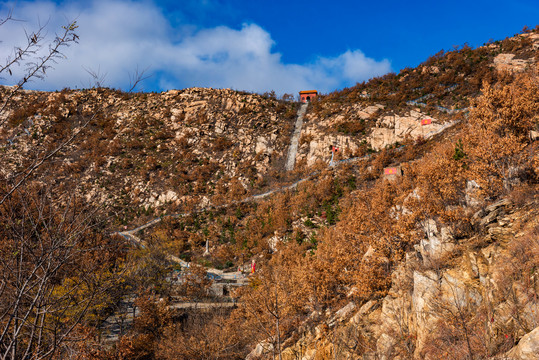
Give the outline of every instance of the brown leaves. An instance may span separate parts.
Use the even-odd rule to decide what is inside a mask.
[[[486,196],[495,197],[508,192],[518,179],[520,173],[525,169],[533,166],[523,150],[528,144],[528,135],[533,125],[537,123],[539,108],[538,78],[535,72],[517,75],[512,83],[505,85],[485,85],[483,94],[478,100],[469,120],[470,127],[464,141],[465,150],[469,157],[469,168],[467,172],[468,177],[475,180],[481,186],[481,190]]]
[[[211,282],[207,277],[206,271],[204,267],[196,264],[191,264],[184,277],[183,289],[182,293],[189,297],[199,299],[204,297],[208,295],[208,291],[211,284]]]
[[[27,358],[29,353],[44,357],[46,353],[61,352],[72,332],[80,323],[84,324],[101,315],[103,309],[109,306],[109,295],[117,285],[119,268],[123,257],[119,239],[101,235],[96,215],[79,200],[74,198],[57,203],[47,188],[25,186],[0,206],[0,220],[5,225],[0,230],[0,314],[0,326],[3,330],[0,337],[1,351],[5,353],[13,351],[17,358]]]

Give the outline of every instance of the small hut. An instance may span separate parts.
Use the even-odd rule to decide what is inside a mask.
[[[384,172],[383,174],[384,178],[391,181],[396,180],[396,178],[402,176],[402,169],[400,165],[396,165],[398,166],[393,166],[384,168]]]
[[[318,96],[318,94],[317,90],[309,90],[305,91],[300,91],[299,93],[301,101],[301,102],[305,103],[309,102]]]

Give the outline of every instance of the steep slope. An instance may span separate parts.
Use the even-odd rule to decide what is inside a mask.
[[[532,201],[524,205],[505,200],[488,207],[476,217],[478,232],[476,236],[459,241],[458,245],[444,248],[436,245],[445,237],[445,228],[439,229],[435,223],[430,224],[426,239],[411,252],[392,274],[391,288],[385,297],[359,302],[350,298],[342,306],[327,312],[314,312],[310,316],[318,325],[314,327],[306,324],[294,331],[290,339],[299,339],[287,343],[282,359],[305,358],[309,359],[336,358],[379,358],[383,359],[404,358],[486,358],[490,355],[508,353],[504,359],[536,359],[538,353],[536,329],[527,344],[509,351],[518,340],[539,327],[536,275],[536,267],[539,255],[537,201]],[[265,353],[258,348],[258,355]],[[250,358],[256,358],[256,350]]]
[[[293,256],[282,254],[282,260],[271,263],[272,271],[288,272],[296,279],[304,278],[301,290],[293,293],[311,306],[304,308],[283,304],[280,309],[283,334],[267,338],[252,349],[248,359],[270,358],[274,352],[281,352],[284,359],[325,359],[329,358],[408,359],[537,359],[539,352],[537,332],[539,321],[537,270],[539,256],[537,204],[539,164],[537,150],[539,107],[536,61],[537,34],[528,33],[503,42],[528,45],[516,49],[529,57],[512,63],[509,67],[499,66],[501,58],[516,58],[514,54],[501,56],[494,54],[485,61],[493,78],[485,79],[481,88],[465,97],[469,114],[461,118],[460,125],[426,143],[416,131],[416,141],[405,141],[405,146],[398,149],[387,149],[373,156],[374,161],[364,167],[360,190],[353,191],[340,202],[343,212],[335,227],[322,232],[314,258],[302,262],[300,267],[291,266]],[[371,135],[383,127],[397,131],[399,127],[378,122],[388,116],[407,126],[400,115],[382,114],[391,104],[380,101],[373,117],[367,116],[365,106],[346,102],[341,95],[355,96],[361,88],[380,89],[369,83],[327,97],[318,104],[321,109],[334,108],[333,113],[325,115],[327,125],[332,119],[334,128],[346,115],[363,124],[371,123]],[[388,181],[369,179],[370,168],[402,163],[403,175]],[[434,115],[451,120],[456,113],[432,106]],[[416,104],[404,98],[405,104],[395,104],[394,112],[402,114]],[[277,291],[293,291],[288,282],[266,287]],[[333,137],[347,146],[345,134]],[[362,104],[369,104],[369,95],[357,100]],[[293,322],[298,313],[303,315],[300,325]],[[450,101],[441,92],[436,101]],[[405,137],[388,139],[387,146]],[[501,50],[499,43],[484,48]],[[420,69],[404,71],[410,74],[420,74]],[[435,96],[428,96],[420,100],[428,103]],[[476,76],[476,67],[471,67],[470,76]],[[391,83],[391,79],[381,79],[382,85]],[[421,120],[421,116],[412,116],[417,123]],[[310,275],[300,275],[301,268]],[[302,291],[310,294],[302,298]]]
[[[276,177],[281,177],[295,113],[295,105],[255,95],[226,90],[194,89],[156,94],[129,94],[103,89],[80,91],[64,91],[57,93],[23,92],[15,99],[2,130],[4,160],[0,171],[5,178],[10,178],[29,166],[33,160],[44,156],[76,132],[83,130],[40,171],[39,178],[53,187],[59,185],[95,204],[123,214],[122,222],[130,222],[142,214],[192,208],[200,204],[220,204],[227,198],[232,198],[253,192],[259,192]]]
[[[484,82],[503,81],[506,72],[521,72],[533,65],[537,61],[536,52],[539,47],[539,34],[530,31],[511,38],[490,43],[476,49],[466,46],[447,52],[441,51],[416,68],[406,68],[398,74],[389,74],[325,96],[315,103],[307,115],[298,158],[310,166],[320,159],[328,160],[331,155],[330,146],[335,145],[341,149],[340,158],[346,158],[361,155],[373,150],[380,150],[398,143],[402,144],[408,139],[429,138],[464,118],[474,100],[480,93]]]

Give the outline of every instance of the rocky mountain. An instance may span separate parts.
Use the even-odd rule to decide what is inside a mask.
[[[285,359],[539,359],[539,227],[538,178],[539,100],[537,68],[539,29],[474,49],[465,46],[431,56],[422,65],[322,96],[308,105],[301,129],[295,127],[300,103],[225,89],[196,88],[158,93],[125,93],[111,89],[67,90],[51,93],[1,88],[0,97],[9,104],[0,116],[2,197],[11,193],[50,195],[51,205],[0,203],[7,230],[28,222],[28,229],[42,229],[12,209],[64,209],[74,198],[106,219],[99,229],[109,244],[122,244],[117,251],[103,250],[112,260],[96,278],[116,279],[82,323],[83,343],[75,349],[85,358],[104,359],[280,358]],[[128,299],[132,298],[132,328],[111,347],[100,347],[102,324]],[[208,294],[212,281],[225,281],[205,272],[210,269],[242,278],[253,263],[255,272],[223,298],[230,299],[226,309],[213,308],[217,297]],[[294,131],[301,133],[293,171],[284,170]],[[210,311],[187,311],[172,300],[190,304],[205,301]],[[65,274],[52,285],[56,293],[76,280]],[[136,249],[112,232],[128,239],[136,236],[145,247]],[[20,254],[6,245],[3,255]],[[64,220],[55,220],[63,230]]]
[[[46,93],[30,91],[21,92],[12,102],[11,110],[3,115],[7,120],[2,129],[4,138],[2,174],[8,179],[30,165],[28,160],[44,156],[72,135],[77,135],[59,151],[60,161],[53,161],[41,175],[49,185],[61,184],[91,203],[120,211],[126,217],[120,221],[128,222],[141,215],[174,211],[194,206],[224,203],[224,197],[235,197],[264,189],[272,179],[281,177],[286,152],[296,110],[295,104],[235,91],[194,88],[157,94],[127,94],[106,89]],[[10,88],[3,88],[4,96],[9,92]]]

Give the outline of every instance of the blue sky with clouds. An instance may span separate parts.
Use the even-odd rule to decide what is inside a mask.
[[[68,19],[77,19],[80,42],[65,51],[66,59],[57,64],[44,81],[35,81],[28,87],[40,89],[83,88],[92,84],[85,68],[101,73],[105,86],[126,89],[129,84],[129,76],[137,67],[153,75],[141,85],[143,91],[156,91],[197,86],[224,88],[262,92],[274,90],[278,93],[294,93],[302,89],[313,88],[326,92],[345,87],[391,71],[397,72],[404,67],[417,65],[436,52],[467,42],[472,46],[479,46],[491,39],[501,39],[519,32],[524,25],[532,27],[539,23],[539,0],[413,1],[330,1],[165,0],[159,1],[113,0],[59,1],[37,0],[10,2],[0,1],[0,17],[4,17],[8,10],[13,7],[16,18],[25,21],[8,23],[0,27],[0,54],[6,59],[14,46],[24,41],[24,30],[32,30],[39,21],[48,23],[49,39]],[[14,72],[14,77],[0,80],[7,85],[23,72],[21,68]]]

